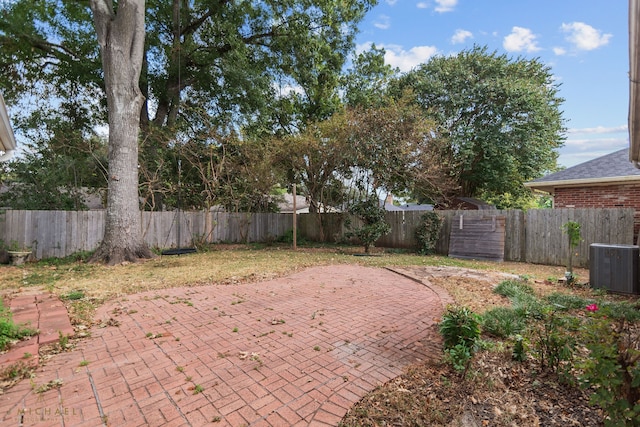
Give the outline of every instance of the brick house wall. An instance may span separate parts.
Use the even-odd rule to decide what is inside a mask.
[[[635,209],[634,218],[634,242],[636,242],[640,231],[640,183],[635,183],[631,184],[604,185],[596,186],[554,188],[554,208],[615,208],[622,207]]]

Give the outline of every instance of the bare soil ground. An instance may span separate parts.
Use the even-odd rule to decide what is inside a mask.
[[[403,375],[374,390],[351,409],[342,421],[342,426],[457,426],[470,427],[483,426],[603,426],[603,414],[599,409],[590,405],[586,393],[575,385],[563,383],[556,374],[540,372],[532,361],[518,362],[512,360],[512,350],[496,340],[494,348],[478,352],[475,356],[468,375],[465,379],[449,365],[436,361],[414,365]],[[492,292],[494,286],[508,278],[518,277],[497,271],[477,270],[455,267],[404,267],[414,274],[447,290],[457,304],[466,306],[479,313],[496,306],[509,306],[509,300]],[[570,288],[540,277],[551,277],[555,271],[550,267],[529,265],[531,276],[539,278],[529,281],[540,297],[556,291],[592,295],[592,291],[584,287]],[[588,270],[577,270],[579,277],[588,278]],[[516,265],[519,270],[526,265]]]

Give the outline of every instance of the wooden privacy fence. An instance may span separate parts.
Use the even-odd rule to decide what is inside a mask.
[[[444,221],[436,247],[436,253],[445,255],[449,253],[451,232],[454,221],[454,216],[459,215],[469,218],[476,218],[505,216],[504,260],[551,265],[565,265],[568,254],[568,236],[562,231],[562,226],[569,221],[578,222],[581,226],[582,240],[573,257],[574,266],[589,267],[589,244],[594,243],[617,244],[634,244],[634,208],[613,208],[611,209],[538,209],[525,212],[518,210],[502,210],[488,211],[484,210],[436,211]],[[416,211],[386,212],[386,220],[391,226],[391,232],[377,241],[376,246],[394,248],[412,249],[417,247],[418,243],[415,237],[415,230],[424,212]],[[345,214],[308,214],[300,215],[298,221],[300,235],[310,240],[336,242],[342,240],[347,230],[344,225]]]
[[[153,248],[189,247],[202,243],[226,242],[233,243],[266,242],[283,235],[292,228],[292,215],[269,213],[252,214],[191,211],[192,212],[141,212],[142,232],[146,243]],[[79,251],[87,251],[96,249],[104,236],[105,212],[101,210],[79,211],[35,211],[7,210],[0,213],[0,239],[6,244],[13,242],[32,247],[36,258],[63,257]]]
[[[611,209],[565,209],[486,211],[436,211],[444,219],[436,249],[437,253],[445,255],[449,252],[451,230],[454,215],[472,218],[505,216],[504,261],[522,261],[552,265],[564,265],[568,251],[568,237],[562,230],[562,225],[571,220],[581,224],[583,240],[574,254],[574,266],[588,267],[589,247],[591,243],[620,244],[633,244],[633,232],[634,210],[629,208]],[[141,212],[142,230],[145,240],[151,247],[164,248],[193,246],[199,243],[227,242],[232,243],[262,242],[271,241],[292,230],[292,215],[267,213],[255,214],[198,212]],[[13,241],[33,247],[37,258],[68,256],[75,252],[95,249],[103,238],[105,211],[31,211],[7,210],[0,213],[0,240],[8,244]],[[307,240],[333,242],[344,240],[345,233],[344,214],[299,214],[298,219],[298,236]],[[411,249],[418,247],[414,234],[423,212],[409,211],[405,212],[387,212],[386,217],[392,228],[391,233],[379,239],[376,246]]]

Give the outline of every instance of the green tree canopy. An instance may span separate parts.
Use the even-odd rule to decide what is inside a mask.
[[[376,0],[349,0],[337,2],[326,0],[249,1],[175,0],[169,1],[147,0],[145,58],[140,86],[146,98],[141,117],[142,127],[165,126],[174,129],[181,114],[186,121],[193,106],[206,110],[221,129],[250,127],[261,129],[285,126],[292,120],[323,119],[331,115],[339,101],[337,94],[339,75],[347,55],[351,51],[358,23]],[[104,86],[97,42],[88,3],[57,0],[17,0],[3,3],[0,19],[0,66],[3,70],[0,87],[9,103],[28,95],[45,96],[56,100],[81,99],[86,108],[99,109],[95,120],[105,121],[104,102],[100,102]],[[287,118],[282,115],[282,99],[287,98],[297,106]],[[287,89],[298,86],[294,92]]]
[[[410,87],[416,101],[436,124],[438,133],[447,143],[440,155],[447,160],[450,174],[458,183],[454,196],[493,196],[508,193],[517,197],[527,191],[522,184],[556,167],[557,150],[563,143],[564,121],[560,107],[563,101],[558,95],[558,85],[554,80],[549,68],[535,59],[509,58],[481,47],[475,47],[453,56],[438,56],[403,76],[393,84],[392,93],[398,94]]]
[[[346,105],[350,107],[361,107],[363,108],[384,106],[388,99],[386,98],[387,88],[390,82],[399,75],[399,70],[393,68],[384,61],[385,50],[382,48],[377,48],[374,44],[370,50],[362,52],[354,58],[352,66],[342,77],[341,82],[344,94],[343,98]]]
[[[140,86],[145,99],[140,116],[141,137],[140,152],[140,188],[148,209],[176,206],[177,163],[191,147],[182,148],[186,144],[205,146],[212,145],[208,153],[217,152],[226,137],[241,134],[246,141],[272,134],[290,134],[304,128],[306,123],[327,119],[341,106],[338,94],[339,76],[347,56],[352,49],[357,25],[377,0],[349,0],[337,2],[326,0],[247,1],[177,0],[165,1],[147,0],[145,45]],[[0,88],[8,101],[23,117],[15,117],[17,133],[25,135],[45,112],[64,104],[73,105],[75,113],[91,128],[105,125],[107,118],[104,77],[96,35],[88,2],[72,2],[61,0],[17,0],[3,3],[0,9]],[[203,183],[187,182],[204,175],[190,172],[185,161],[182,184],[192,191]],[[209,180],[203,205],[214,203],[211,185],[221,181]]]

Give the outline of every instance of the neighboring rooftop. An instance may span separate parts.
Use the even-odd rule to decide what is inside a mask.
[[[628,148],[625,148],[606,155],[548,175],[525,183],[527,187],[548,192],[552,192],[555,187],[560,187],[594,185],[610,184],[631,181],[640,181],[640,169],[636,168],[629,160]]]

